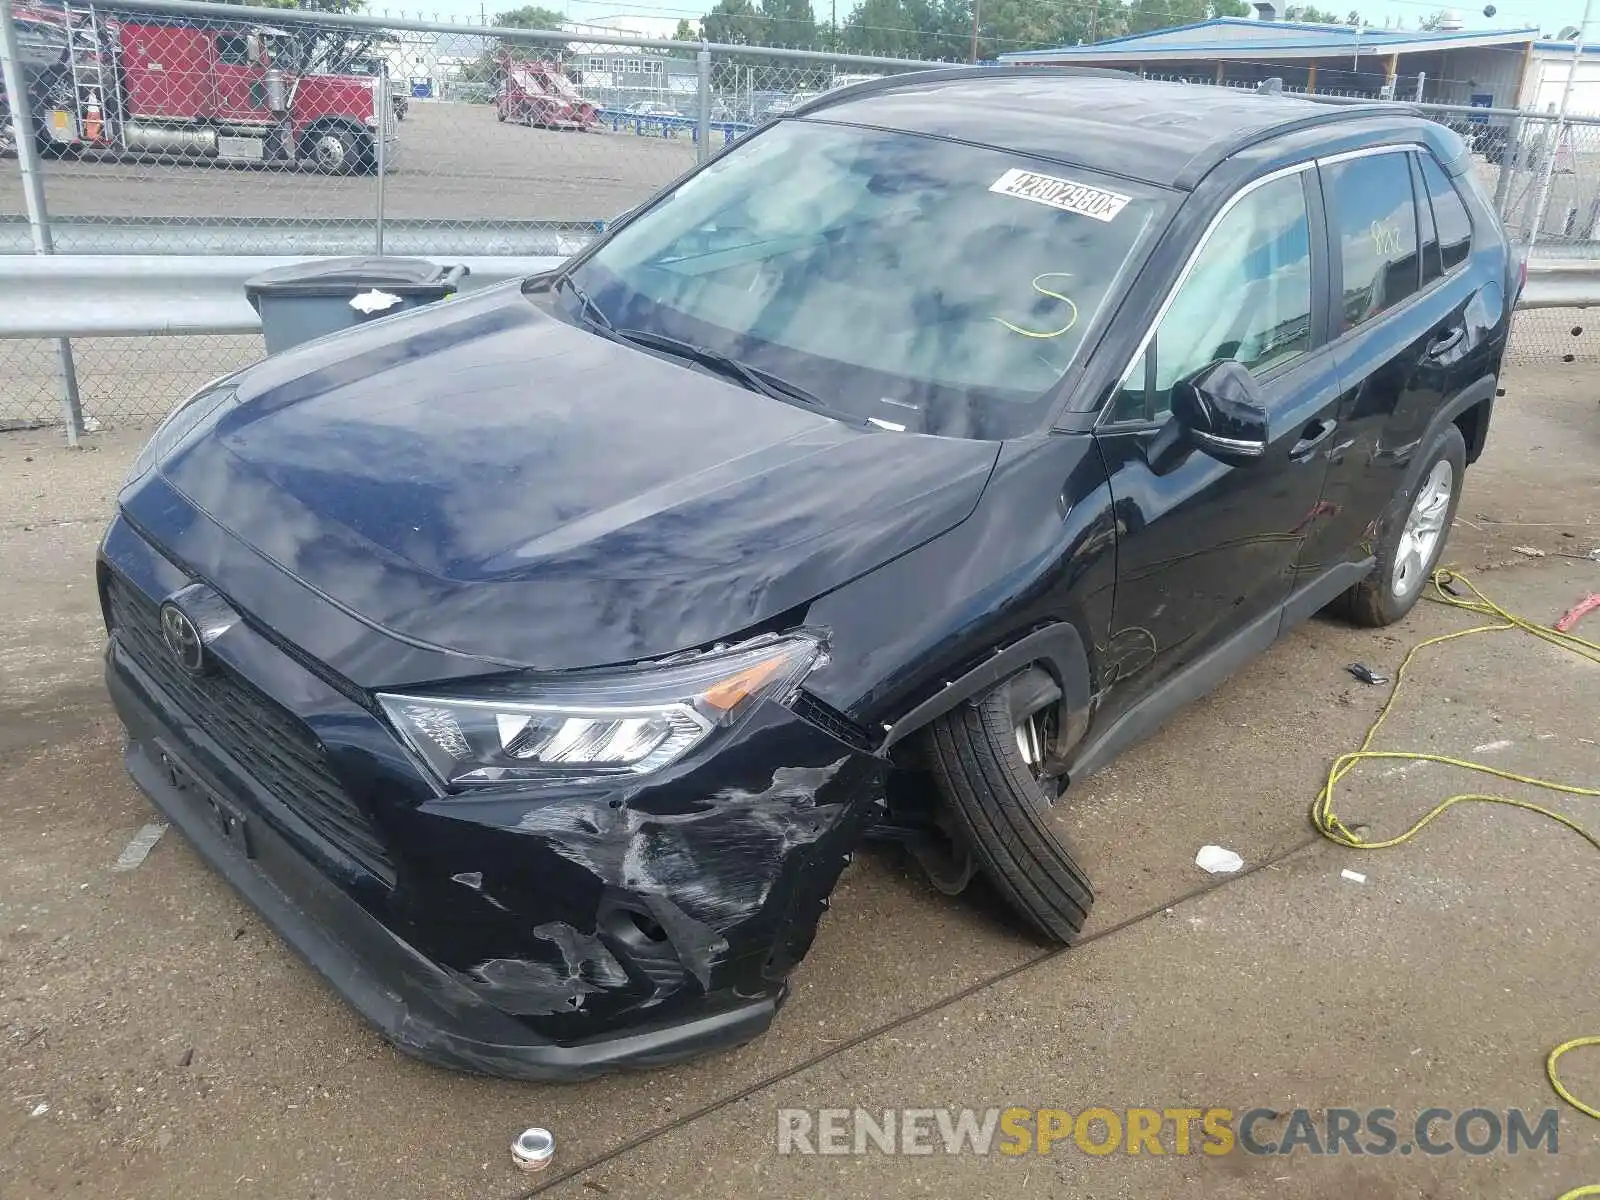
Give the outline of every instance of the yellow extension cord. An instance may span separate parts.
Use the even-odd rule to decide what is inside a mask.
[[[1600,849],[1600,838],[1568,816],[1529,801],[1490,794],[1457,794],[1445,799],[1398,836],[1371,842],[1337,818],[1331,806],[1336,785],[1363,760],[1396,759],[1444,764],[1515,782],[1571,795],[1600,796],[1600,790],[1544,780],[1453,757],[1430,754],[1371,750],[1371,744],[1390,712],[1404,684],[1405,675],[1415,656],[1427,647],[1478,634],[1518,629],[1600,665],[1600,644],[1517,616],[1486,597],[1475,585],[1458,573],[1440,570],[1433,575],[1434,600],[1495,621],[1426,639],[1408,650],[1395,675],[1393,688],[1356,751],[1338,756],[1331,765],[1327,780],[1311,806],[1311,822],[1322,835],[1343,846],[1366,850],[1389,848],[1408,842],[1428,824],[1454,805],[1469,802],[1499,804],[1530,811],[1558,822]],[[1557,1073],[1557,1062],[1566,1052],[1580,1047],[1600,1046],[1600,1036],[1584,1036],[1567,1041],[1552,1049],[1545,1064],[1549,1082],[1562,1100],[1585,1115],[1600,1121],[1600,1109],[1579,1099],[1564,1086]],[[1600,1195],[1600,1184],[1582,1186],[1564,1193],[1558,1200],[1571,1200]],[[1472,594],[1470,600],[1450,593],[1445,586],[1459,584]]]

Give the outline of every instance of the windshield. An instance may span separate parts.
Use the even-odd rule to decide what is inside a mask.
[[[1103,305],[1141,258],[1169,209],[1167,192],[1012,153],[907,134],[799,120],[780,123],[736,147],[615,234],[572,276],[614,326],[657,331],[741,360],[814,392],[829,408],[888,427],[952,436],[1001,439],[1037,429],[1047,415],[1052,387],[1070,367]]]

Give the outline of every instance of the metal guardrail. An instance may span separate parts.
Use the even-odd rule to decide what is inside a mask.
[[[260,330],[260,318],[245,298],[244,280],[264,271],[306,260],[306,256],[0,255],[0,338],[37,338],[255,333]],[[547,270],[563,261],[562,256],[482,257],[444,255],[437,259],[448,264],[463,263],[470,269],[462,288],[464,292]]]
[[[0,255],[0,338],[41,338],[257,332],[260,320],[244,297],[244,280],[260,272],[316,256],[303,255],[64,255]],[[1520,309],[1581,308],[1600,304],[1600,260],[1549,259],[1530,262],[1528,281],[1519,303]],[[459,256],[441,252],[422,256],[468,266],[467,290],[533,274],[559,264],[565,255]]]
[[[1518,310],[1561,308],[1583,308],[1600,304],[1600,259],[1536,259],[1529,262],[1527,283],[1519,299]]]
[[[686,129],[697,144],[699,137],[699,118],[664,113],[648,114],[632,112],[625,109],[603,108],[599,110],[600,119],[616,133],[629,128],[635,135],[669,137]],[[726,146],[743,134],[756,127],[752,122],[711,119],[707,124],[712,133],[722,133],[722,144]]]
[[[176,220],[163,217],[52,217],[49,223],[55,255],[157,255],[234,256],[273,255],[302,259],[310,257],[367,254],[375,252],[374,224],[367,218],[217,218]],[[388,218],[384,225],[383,252],[401,256],[462,255],[482,257],[569,256],[581,249],[606,226],[603,220],[563,221],[487,221],[471,225],[441,226],[434,222]],[[0,256],[33,253],[34,247],[27,217],[0,215]]]
[[[243,298],[242,281],[255,270],[316,257],[389,252],[473,264],[472,287],[577,253],[604,228],[605,221],[524,221],[529,213],[611,215],[629,210],[763,120],[848,83],[946,64],[808,50],[637,37],[601,29],[531,30],[374,14],[318,12],[324,5],[271,9],[199,0],[115,0],[117,10],[211,31],[267,27],[302,44],[368,55],[375,103],[391,71],[397,82],[424,83],[406,117],[401,161],[379,157],[371,171],[332,180],[306,155],[295,155],[295,170],[242,169],[187,154],[181,144],[137,150],[125,141],[44,168],[26,135],[0,169],[0,355],[0,419],[47,420],[57,391],[70,442],[80,425],[73,336],[93,362],[86,391],[102,416],[157,413],[183,381],[223,370],[213,359],[259,354],[256,317]],[[1539,245],[1521,307],[1547,309],[1600,304],[1600,118],[1428,103],[1416,108],[1468,139],[1476,172],[1519,246]],[[566,78],[585,103],[600,108],[597,136],[520,128],[496,102],[498,73],[511,61],[533,63]],[[210,93],[204,54],[151,82],[155,99],[176,105]],[[0,20],[0,59],[15,70],[17,40]],[[20,104],[12,115],[24,132],[35,126]],[[146,340],[164,334],[199,334],[173,343]],[[1256,86],[1252,80],[1216,78],[1196,82]],[[8,95],[28,95],[15,79]]]

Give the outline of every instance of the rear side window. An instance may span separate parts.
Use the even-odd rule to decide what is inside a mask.
[[[1259,375],[1310,350],[1311,276],[1309,226],[1302,175],[1298,173],[1265,184],[1241,198],[1216,226],[1170,304],[1144,354],[1133,364],[1113,400],[1112,420],[1159,419],[1169,412],[1172,385],[1222,360],[1238,361]]]
[[[1370,155],[1321,167],[1332,210],[1331,223],[1337,238],[1342,269],[1342,330],[1349,331],[1414,294],[1419,288],[1419,244],[1408,153],[1399,152]]]
[[[1431,205],[1434,222],[1437,228],[1443,268],[1447,272],[1465,261],[1471,251],[1472,229],[1465,205],[1448,176],[1430,153],[1421,153],[1419,157],[1424,182]]]
[[[1421,179],[1417,156],[1413,156],[1412,170],[1414,191],[1417,198],[1417,213],[1419,225],[1419,240],[1421,248],[1421,285],[1424,289],[1444,274],[1440,252],[1438,235],[1430,205],[1426,199],[1426,188]]]

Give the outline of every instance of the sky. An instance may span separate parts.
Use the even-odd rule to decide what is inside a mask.
[[[1492,29],[1536,26],[1543,32],[1554,35],[1564,26],[1576,26],[1582,18],[1585,0],[1496,0],[1494,17],[1485,17],[1482,6],[1451,5],[1468,29]],[[634,0],[544,0],[544,6],[567,12],[572,20],[583,21],[626,14],[659,18],[700,17],[715,0]],[[369,0],[368,13],[389,14],[476,22],[481,11],[489,14],[520,6],[525,0],[392,0]],[[1355,7],[1369,24],[1383,26],[1385,19],[1402,19],[1413,29],[1419,20],[1446,6],[1431,0],[1311,0],[1315,7],[1344,13]],[[1587,40],[1600,41],[1600,0],[1596,1]],[[811,0],[818,17],[826,20],[831,0]],[[841,21],[855,0],[838,0],[838,13]]]

